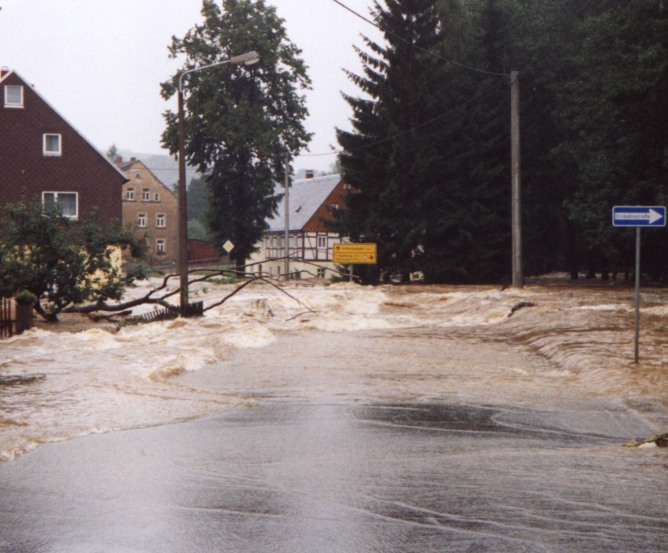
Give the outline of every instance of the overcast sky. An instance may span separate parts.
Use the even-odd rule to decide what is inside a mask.
[[[113,143],[120,149],[149,154],[168,153],[161,149],[160,138],[164,125],[162,114],[166,109],[175,109],[175,102],[165,102],[160,95],[160,82],[167,80],[181,65],[181,61],[169,59],[167,48],[173,35],[180,37],[201,20],[201,0],[0,0],[0,65],[15,70],[39,91],[58,112],[98,149],[106,151]],[[331,146],[337,146],[334,127],[349,128],[350,109],[341,97],[340,90],[357,95],[357,90],[344,75],[342,68],[359,71],[360,64],[352,45],[362,46],[361,34],[377,38],[378,31],[330,0],[267,0],[285,21],[289,37],[302,50],[314,88],[306,95],[310,115],[306,122],[306,130],[315,133],[309,149],[312,154],[331,152]],[[298,157],[294,169],[327,170],[335,160],[335,155]],[[368,16],[369,0],[347,0],[347,5]]]

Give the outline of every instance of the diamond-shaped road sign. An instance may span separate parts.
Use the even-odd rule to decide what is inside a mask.
[[[666,226],[666,206],[617,206],[613,208],[613,226],[619,227],[623,226],[640,227],[662,227]]]

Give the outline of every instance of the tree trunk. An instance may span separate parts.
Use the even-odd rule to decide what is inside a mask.
[[[236,276],[239,278],[243,278],[246,276],[245,267],[245,259],[240,259],[238,258],[234,261],[236,261]]]

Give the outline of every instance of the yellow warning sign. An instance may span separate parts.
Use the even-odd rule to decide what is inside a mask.
[[[377,245],[374,243],[341,243],[333,245],[333,259],[334,263],[345,264],[377,264]]]

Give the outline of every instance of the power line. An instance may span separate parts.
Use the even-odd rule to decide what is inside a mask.
[[[463,108],[467,106],[472,102],[490,93],[495,89],[496,85],[494,84],[472,96],[464,102],[453,107],[429,120],[423,122],[410,128],[387,137],[349,150],[344,150],[334,149],[330,152],[325,152],[313,154],[300,154],[299,157],[321,157],[331,155],[338,155],[345,152],[346,153],[356,152],[391,141],[404,135],[431,124],[447,116],[457,109]]]
[[[383,29],[375,22],[349,7],[338,0],[332,0],[333,2],[362,20],[378,29],[382,32],[390,35],[419,51],[449,64],[468,70],[484,74],[498,76],[509,77],[508,73],[493,72],[481,69],[454,61],[443,57],[435,53],[425,49],[407,40],[393,32],[392,31]]]

